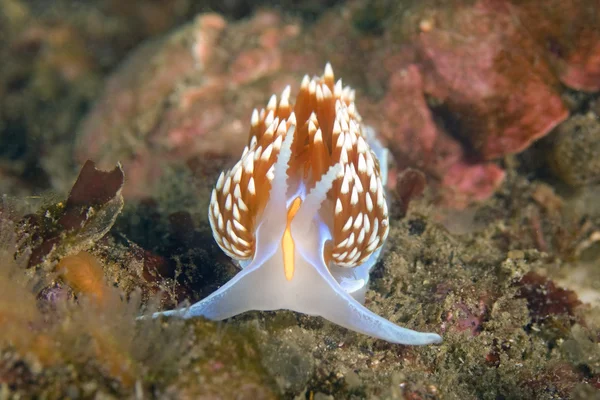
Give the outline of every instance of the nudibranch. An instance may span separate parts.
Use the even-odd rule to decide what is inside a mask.
[[[327,64],[322,77],[304,77],[294,105],[290,99],[290,86],[284,89],[279,99],[273,94],[266,108],[252,113],[249,141],[239,161],[228,171],[221,173],[212,194],[208,214],[214,238],[222,250],[242,268],[232,279],[211,295],[188,308],[163,312],[154,315],[202,316],[214,320],[222,320],[250,310],[271,310],[286,309],[321,317],[349,329],[394,343],[422,345],[441,342],[441,337],[434,333],[421,333],[398,326],[372,312],[362,305],[369,278],[369,272],[376,262],[389,231],[389,219],[384,187],[387,176],[387,151],[363,124],[354,102],[355,92],[339,80],[335,83],[333,69]]]

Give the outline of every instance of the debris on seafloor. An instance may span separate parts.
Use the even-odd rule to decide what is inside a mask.
[[[87,250],[110,230],[122,209],[124,202],[121,193],[124,181],[124,175],[120,166],[109,172],[97,171],[93,162],[88,161],[84,165],[66,201],[58,203],[35,214],[26,215],[21,222],[19,240],[22,252],[31,251],[28,262],[28,267],[39,266],[48,269],[53,268],[60,259]]]
[[[89,253],[82,251],[80,253],[63,257],[59,262],[55,270],[61,277],[76,293],[83,294],[99,304],[106,302],[107,292],[106,294],[107,287],[104,278],[104,271],[97,258]]]
[[[185,288],[172,280],[174,276],[174,265],[162,257],[140,247],[131,241],[108,234],[125,205],[121,193],[124,183],[124,174],[119,164],[111,171],[97,170],[93,162],[89,161],[84,164],[66,200],[43,206],[35,212],[27,214],[16,222],[18,241],[17,256],[27,258],[27,268],[33,269],[33,275],[40,269],[46,273],[56,273],[75,292],[95,296],[99,302],[106,297],[104,276],[108,275],[108,281],[117,282],[121,288],[130,292],[135,289],[141,290],[145,299],[161,291],[164,303],[174,305],[181,301],[186,293]]]
[[[407,212],[411,201],[421,196],[425,190],[427,183],[425,175],[417,169],[407,168],[399,174],[396,180],[395,189],[390,193],[397,198],[398,204],[393,208],[390,211],[394,213],[394,218],[403,218]]]

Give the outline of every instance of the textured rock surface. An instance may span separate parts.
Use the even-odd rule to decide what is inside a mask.
[[[595,0],[576,0],[568,2],[553,0],[544,3],[544,7],[539,7],[539,3],[534,0],[512,1],[515,7],[513,9],[523,24],[542,48],[547,49],[544,53],[557,73],[560,80],[566,85],[574,89],[591,92],[600,90],[600,27],[597,22],[600,17],[600,4]]]
[[[417,52],[424,72],[426,92],[441,102],[441,106],[451,122],[454,133],[466,139],[479,156],[487,160],[518,152],[526,148],[535,140],[545,135],[568,116],[567,109],[562,103],[557,86],[558,81],[544,60],[540,49],[525,27],[515,22],[511,6],[495,1],[481,0],[471,4],[453,5],[433,11],[426,16],[433,22],[432,30],[419,32],[417,40]]]
[[[597,115],[590,113],[585,115],[575,115],[558,127],[549,140],[549,146],[547,155],[549,164],[554,173],[567,184],[574,186],[581,186],[599,182],[600,178],[600,122]]]
[[[146,44],[131,57],[108,82],[102,97],[82,127],[76,154],[79,160],[92,156],[102,165],[121,161],[127,174],[135,182],[126,189],[126,197],[142,197],[152,194],[165,169],[197,156],[204,157],[213,153],[221,157],[237,158],[246,140],[249,118],[253,108],[269,97],[260,80],[268,77],[271,82],[269,90],[280,92],[284,87],[285,77],[274,79],[284,63],[280,43],[297,35],[299,28],[296,23],[286,23],[279,14],[265,12],[237,25],[230,25],[218,14],[205,14],[198,16],[192,23],[161,40]]]

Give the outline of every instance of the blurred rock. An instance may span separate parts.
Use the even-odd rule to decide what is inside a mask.
[[[600,90],[600,26],[598,22],[600,18],[600,5],[597,0],[575,0],[567,2],[556,0],[545,1],[542,8],[538,0],[512,0],[512,9],[523,25],[537,42],[544,55],[551,63],[562,83],[573,89],[591,92]]]
[[[300,27],[295,23],[285,21],[279,14],[263,12],[246,21],[232,26],[217,14],[201,14],[191,23],[162,40],[144,45],[113,75],[96,107],[84,122],[79,134],[76,155],[78,159],[93,158],[101,165],[109,165],[119,160],[132,181],[125,189],[126,197],[144,197],[153,193],[157,181],[169,165],[178,165],[199,155],[212,154],[238,158],[247,139],[248,121],[253,108],[267,100],[271,92],[280,92],[288,81],[284,78],[276,79],[284,62],[281,48],[282,43],[298,34]],[[264,81],[269,87],[265,90]]]
[[[470,160],[468,155],[459,142],[446,132],[444,128],[435,122],[434,116],[426,101],[421,73],[416,65],[412,64],[392,74],[389,83],[389,90],[381,102],[373,107],[368,105],[366,114],[374,117],[373,124],[384,137],[399,169],[417,167],[431,177],[430,182],[439,194],[440,202],[454,208],[462,208],[474,201],[484,200],[492,195],[504,180],[504,173],[499,167],[492,163]],[[381,109],[382,113],[376,113],[374,107]]]
[[[0,5],[0,57],[4,61],[0,73],[0,174],[10,174],[13,179],[3,186],[3,193],[16,194],[26,190],[31,194],[50,188],[59,191],[68,191],[79,165],[72,162],[73,140],[77,124],[100,88],[102,76],[124,57],[127,51],[152,33],[105,5],[109,1],[99,0],[83,2],[69,0],[49,3],[41,1],[1,0]],[[161,29],[166,30],[176,22],[163,12]],[[159,2],[150,2],[157,8]],[[189,12],[189,8],[178,12]]]
[[[575,115],[558,127],[548,141],[547,159],[550,167],[556,176],[566,183],[573,186],[581,186],[599,182],[600,178],[600,122],[594,113],[589,113],[585,115]]]
[[[423,91],[422,75],[417,66],[411,64],[404,69],[400,69],[393,73],[388,81],[389,87],[385,97],[378,103],[370,107],[366,105],[364,114],[375,117],[373,121],[367,120],[377,128],[377,132],[383,136],[399,168],[415,167],[422,170],[428,174],[440,180],[448,168],[464,156],[463,150],[458,142],[454,139],[442,128],[435,123],[432,112],[428,106]]]
[[[522,151],[534,141],[545,135],[568,116],[568,111],[562,103],[558,90],[558,81],[547,62],[541,56],[542,52],[525,27],[515,22],[512,8],[506,3],[487,0],[480,0],[472,4],[468,2],[441,7],[429,12],[426,18],[433,22],[430,30],[422,30],[416,36],[417,57],[423,72],[426,93],[440,101],[439,111],[443,114],[453,133],[466,139],[479,156],[487,160]]]

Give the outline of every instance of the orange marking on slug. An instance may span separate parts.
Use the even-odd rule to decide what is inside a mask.
[[[282,238],[282,247],[284,263],[284,270],[286,278],[289,282],[293,278],[295,266],[294,264],[295,246],[291,233],[291,223],[301,204],[303,202],[298,196],[293,202],[288,211],[286,228]]]

